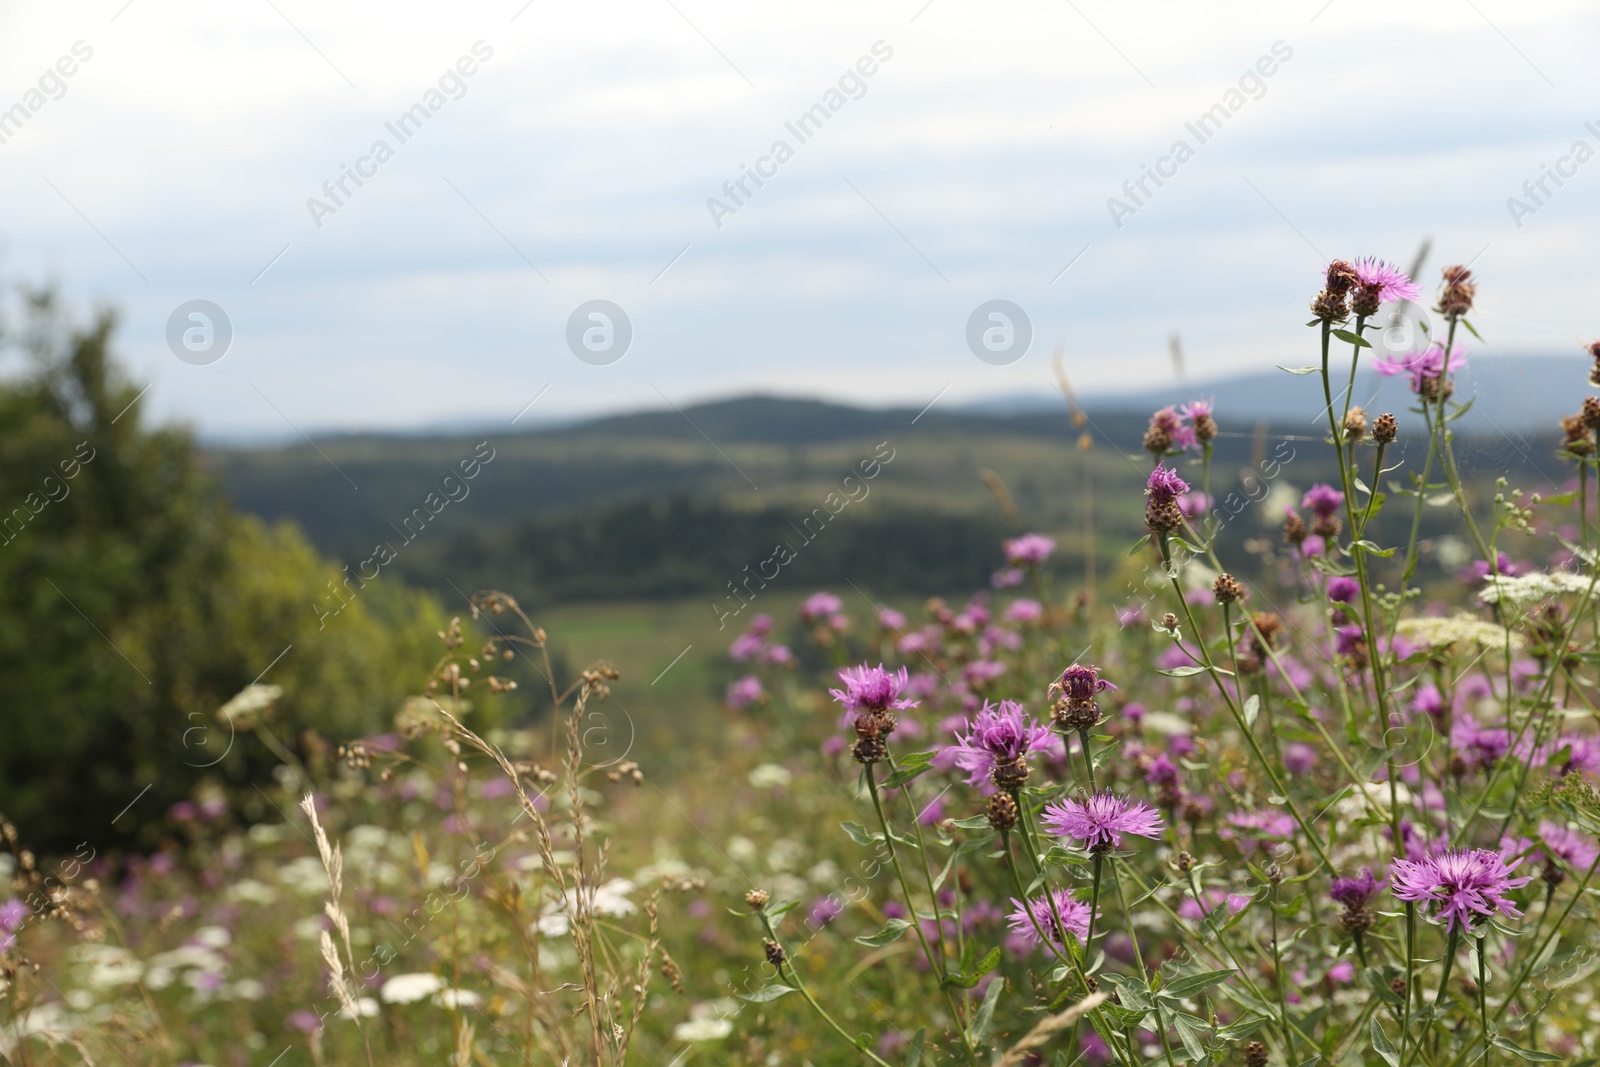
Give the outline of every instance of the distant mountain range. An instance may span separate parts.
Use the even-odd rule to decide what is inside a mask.
[[[1586,355],[1477,357],[1456,376],[1456,400],[1473,399],[1473,408],[1461,422],[1461,431],[1488,434],[1553,433],[1560,416],[1575,413],[1588,393],[1587,376],[1590,365]],[[1091,419],[1099,412],[1146,412],[1197,397],[1215,399],[1219,421],[1237,423],[1265,420],[1282,429],[1299,417],[1320,424],[1324,405],[1320,374],[1298,376],[1274,370],[1200,381],[1185,390],[1176,386],[1120,392],[1087,391],[1079,399]],[[1401,415],[1412,404],[1407,377],[1386,378],[1370,370],[1367,359],[1356,377],[1355,402],[1372,414],[1389,410]],[[1064,409],[1061,396],[1051,390],[1009,395],[966,405],[956,410],[978,415],[1037,414]],[[1340,354],[1335,381],[1348,380],[1348,356]],[[1298,366],[1286,359],[1284,366]]]

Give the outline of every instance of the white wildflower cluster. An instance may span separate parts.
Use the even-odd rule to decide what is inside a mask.
[[[1593,578],[1567,571],[1558,570],[1546,572],[1537,572],[1511,577],[1499,575],[1485,576],[1485,588],[1478,593],[1478,600],[1488,604],[1508,602],[1520,605],[1574,594],[1593,598],[1600,594],[1600,587]]]
[[[1439,650],[1455,647],[1473,646],[1493,650],[1504,649],[1507,640],[1505,629],[1467,613],[1441,617],[1414,617],[1401,620],[1397,626],[1397,634],[1416,644]],[[1511,646],[1514,650],[1521,647],[1523,641],[1519,634],[1511,633]]]
[[[748,776],[749,785],[762,789],[774,789],[788,786],[792,780],[792,772],[780,765],[772,763],[764,763],[752,769]]]
[[[627,896],[638,887],[629,879],[615,878],[592,890],[591,908],[595,914],[613,917],[624,917],[636,912],[639,907]],[[546,905],[534,926],[542,935],[548,937],[562,937],[568,934],[570,929],[566,905],[561,900],[553,900]],[[576,901],[577,888],[567,890],[568,904]]]
[[[726,998],[698,1003],[691,1008],[689,1020],[674,1026],[674,1037],[678,1040],[691,1043],[714,1042],[728,1037],[734,1030],[732,1018],[739,1010],[738,1002]]]
[[[410,1004],[429,999],[436,1006],[447,1009],[477,1007],[483,1000],[478,994],[471,991],[452,988],[441,978],[433,973],[420,972],[396,975],[385,982],[380,991],[380,998],[384,1004]]]
[[[219,720],[240,729],[249,730],[260,720],[261,715],[281,698],[283,691],[280,686],[253,684],[246,687],[222,706],[217,713]]]

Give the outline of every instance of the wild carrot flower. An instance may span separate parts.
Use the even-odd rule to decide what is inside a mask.
[[[955,765],[969,774],[969,784],[976,786],[989,782],[1002,789],[1014,789],[1026,781],[1028,774],[1026,758],[1030,753],[1053,748],[1053,736],[1047,727],[1036,723],[1019,704],[1003,699],[997,707],[986,702],[964,734],[957,734],[957,743],[946,750]]]
[[[1049,891],[1049,897],[1041,896],[1032,899],[1025,905],[1015,897],[1010,900],[1014,907],[1008,918],[1008,925],[1020,944],[1029,951],[1041,944],[1040,931],[1054,944],[1065,947],[1064,931],[1072,933],[1081,943],[1087,939],[1091,910],[1090,906],[1076,899],[1066,889],[1054,888]]]
[[[1029,533],[1004,542],[1004,548],[1008,561],[1015,566],[1040,564],[1051,555],[1056,545],[1055,539],[1036,533]]]
[[[1522,915],[1506,895],[1511,890],[1527,884],[1531,878],[1512,878],[1511,872],[1517,864],[1508,865],[1500,853],[1485,849],[1447,849],[1431,849],[1418,861],[1395,859],[1392,870],[1392,893],[1402,901],[1437,905],[1436,914],[1444,919],[1449,929],[1469,929],[1472,923],[1499,913],[1514,917]]]
[[[1063,671],[1059,679],[1050,685],[1048,695],[1056,698],[1053,707],[1053,720],[1062,730],[1073,731],[1091,728],[1100,721],[1100,710],[1097,699],[1101,692],[1115,691],[1117,687],[1109,681],[1099,677],[1098,667],[1075,663]]]
[[[1162,818],[1155,809],[1144,803],[1101,790],[1082,801],[1071,799],[1046,807],[1042,822],[1054,835],[1072,838],[1082,843],[1088,851],[1098,853],[1120,848],[1123,834],[1156,837],[1162,829]]]

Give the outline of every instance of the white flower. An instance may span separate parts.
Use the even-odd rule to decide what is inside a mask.
[[[1514,577],[1487,574],[1484,579],[1487,587],[1479,592],[1478,598],[1485,603],[1495,603],[1504,600],[1519,604],[1543,600],[1570,593],[1592,596],[1600,595],[1600,587],[1591,578],[1566,571],[1557,570],[1549,572],[1536,572]]]
[[[793,871],[805,856],[806,849],[802,844],[790,839],[781,839],[773,843],[767,857],[768,868],[775,872]]]
[[[637,888],[629,879],[616,878],[609,881],[595,890],[593,901],[593,908],[596,913],[611,916],[625,916],[637,912],[637,906],[626,896]]]
[[[789,785],[793,776],[789,770],[779,765],[771,763],[765,763],[754,768],[748,775],[749,784],[757,788],[772,789]]]
[[[737,865],[742,865],[755,859],[758,854],[756,843],[741,835],[735,835],[729,839],[724,850],[730,861]]]
[[[552,938],[563,937],[569,932],[569,923],[566,914],[561,910],[548,911],[537,920],[535,925],[541,935]]]
[[[447,1009],[458,1008],[474,1008],[482,1004],[482,999],[477,993],[467,990],[447,988],[442,990],[433,997],[433,1002],[436,1006]]]
[[[1463,613],[1447,617],[1416,617],[1399,620],[1396,629],[1399,634],[1415,643],[1441,649],[1456,645],[1473,644],[1489,650],[1504,650],[1506,638],[1503,628],[1468,614]],[[1515,650],[1523,643],[1521,635],[1513,632],[1510,645]]]
[[[731,1020],[724,1018],[699,1018],[677,1024],[674,1029],[674,1038],[687,1042],[708,1042],[721,1040],[732,1034],[733,1026]]]
[[[306,895],[325,895],[330,888],[325,869],[317,856],[303,856],[288,862],[278,868],[278,879],[284,884]]]
[[[309,916],[296,921],[292,929],[296,936],[307,940],[319,940],[324,927],[322,916]]]
[[[197,931],[191,940],[201,946],[214,949],[222,948],[232,942],[231,933],[225,928],[218,926],[206,926]]]
[[[263,999],[266,991],[264,985],[255,979],[246,978],[232,983],[228,990],[234,998],[251,1001]]]
[[[364,1018],[376,1017],[379,1013],[379,1006],[377,1001],[370,997],[362,997],[356,1000],[356,1014]],[[339,1014],[340,1018],[349,1019],[353,1017],[347,1008],[342,1008]]]
[[[436,975],[431,973],[412,973],[394,976],[383,985],[380,995],[384,1003],[398,1004],[413,1003],[435,994],[445,988],[444,982]]]
[[[263,905],[272,903],[276,898],[276,893],[271,887],[257,880],[248,878],[235,883],[226,890],[225,897],[230,901]]]
[[[244,729],[252,729],[262,712],[272,706],[283,694],[281,686],[252,684],[248,686],[222,706],[217,713],[220,720]]]

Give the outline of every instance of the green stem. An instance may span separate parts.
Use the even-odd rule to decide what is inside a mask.
[[[888,1063],[858,1042],[857,1038],[846,1031],[817,1001],[810,992],[790,960],[787,975],[783,963],[776,964],[780,978],[788,978],[793,984],[795,988],[826,1023],[848,1043],[870,1061],[880,1067],[892,1067]],[[763,926],[771,942],[781,945],[765,911],[759,913]]]

